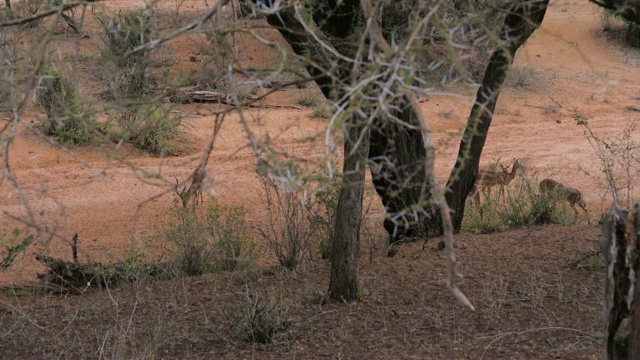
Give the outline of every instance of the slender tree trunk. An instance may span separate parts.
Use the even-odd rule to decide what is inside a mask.
[[[6,7],[10,9],[8,10],[11,10],[11,1],[9,0],[5,0]]]
[[[369,129],[363,124],[351,124],[347,131],[344,147],[343,181],[339,194],[331,256],[331,272],[329,290],[329,298],[334,301],[357,301],[357,255],[359,243],[359,234],[361,222],[365,176],[369,147]],[[350,120],[354,122],[363,122],[354,116]]]
[[[494,52],[487,67],[481,86],[478,90],[459,149],[457,161],[450,175],[447,185],[446,199],[452,211],[452,222],[456,233],[460,231],[463,218],[466,198],[472,188],[477,176],[479,168],[479,162],[486,139],[500,91],[516,52],[542,23],[549,1],[545,0],[519,1],[508,13],[501,32],[501,39],[510,42],[506,48],[499,49]]]

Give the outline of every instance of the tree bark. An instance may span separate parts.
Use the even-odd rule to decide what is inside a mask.
[[[542,23],[549,1],[545,0],[521,1],[508,11],[501,33],[501,39],[509,42],[507,47],[497,50],[493,53],[486,70],[481,86],[478,90],[459,148],[457,161],[451,173],[447,184],[446,199],[452,211],[452,219],[455,233],[459,233],[464,215],[465,203],[467,196],[470,192],[477,177],[479,168],[479,162],[486,139],[500,91],[516,52]]]
[[[426,180],[424,174],[424,164],[426,156],[422,135],[416,115],[411,108],[406,105],[400,105],[404,110],[396,115],[401,121],[412,126],[400,126],[395,122],[379,121],[376,127],[372,130],[369,156],[373,184],[385,207],[387,215],[384,221],[384,227],[388,234],[390,243],[410,238],[423,236],[430,237],[442,235],[442,224],[437,207],[430,198],[431,192],[431,185]]]
[[[344,148],[343,182],[339,194],[331,256],[331,270],[329,290],[329,298],[333,301],[357,301],[357,264],[356,260],[359,244],[359,234],[361,222],[362,208],[366,167],[369,147],[369,130],[367,126],[359,119],[354,114],[351,118],[351,126],[346,130]]]
[[[640,202],[635,207],[634,211],[630,217],[627,211],[615,205],[609,214],[604,218],[602,250],[607,271],[607,277],[605,283],[605,319],[607,332],[606,339],[606,358],[610,360],[617,359],[629,360],[638,359],[640,355],[640,302],[638,298],[640,294],[640,280],[637,275],[640,270]]]

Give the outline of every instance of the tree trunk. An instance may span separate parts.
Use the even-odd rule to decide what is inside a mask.
[[[431,186],[424,177],[424,163],[426,156],[422,135],[416,116],[412,109],[406,105],[399,105],[405,110],[396,115],[402,122],[415,126],[415,128],[401,127],[396,122],[382,121],[372,130],[369,157],[373,184],[385,207],[387,215],[384,221],[384,228],[388,232],[390,243],[410,238],[423,236],[430,237],[442,234],[442,224],[437,207],[430,198],[431,192]]]
[[[460,232],[464,211],[466,198],[472,188],[477,176],[479,168],[479,162],[486,139],[501,88],[505,80],[510,65],[513,61],[516,52],[542,23],[549,1],[545,0],[521,1],[508,11],[501,33],[501,39],[508,43],[508,47],[496,50],[492,55],[486,70],[481,86],[478,90],[459,149],[457,161],[451,173],[447,184],[446,199],[452,211],[452,220],[455,233]]]
[[[633,47],[640,48],[640,25],[639,25],[635,23],[629,23],[627,29],[625,33],[625,42],[629,45]]]
[[[329,298],[333,301],[357,301],[357,264],[356,260],[359,244],[359,234],[361,222],[365,176],[369,145],[369,131],[365,124],[357,124],[363,122],[354,115],[351,119],[352,125],[346,130],[344,148],[343,182],[339,194],[331,256],[331,272],[329,290]],[[362,141],[355,146],[362,134]]]
[[[9,0],[5,0],[6,7],[10,10],[11,10],[11,1]]]
[[[605,317],[607,333],[606,338],[606,358],[610,360],[617,359],[631,360],[640,358],[640,301],[636,301],[640,295],[640,279],[637,275],[640,270],[640,203],[636,203],[633,215],[629,216],[627,211],[615,205],[609,214],[605,217],[603,229],[603,252],[607,274],[605,285]]]

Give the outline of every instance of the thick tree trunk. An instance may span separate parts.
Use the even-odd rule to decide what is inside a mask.
[[[486,139],[500,91],[505,79],[510,65],[513,61],[516,52],[542,23],[549,1],[545,0],[521,1],[509,11],[504,23],[501,33],[501,39],[509,42],[507,47],[494,51],[486,70],[481,86],[478,90],[459,149],[457,161],[451,173],[447,184],[446,199],[452,211],[452,222],[456,233],[460,231],[464,213],[465,201],[475,182],[479,168],[479,162]]]
[[[359,244],[359,234],[361,222],[362,208],[366,167],[369,147],[369,129],[363,124],[352,124],[347,130],[344,146],[343,182],[339,194],[331,256],[331,272],[329,290],[329,298],[334,301],[357,301],[357,264],[356,260]],[[363,121],[353,116],[351,122]],[[356,144],[361,137],[360,143]]]
[[[628,216],[628,212],[616,205],[604,219],[602,248],[607,274],[605,285],[605,317],[607,333],[606,338],[606,358],[610,360],[631,360],[640,358],[640,302],[638,298],[640,294],[640,278],[637,274],[640,270],[640,203],[637,203],[631,216]]]
[[[412,109],[405,105],[401,105],[405,110],[395,115],[403,122],[416,127],[399,126],[396,122],[382,121],[372,130],[369,157],[372,164],[370,167],[374,186],[384,205],[387,213],[384,223],[384,227],[388,233],[390,243],[414,237],[429,237],[442,235],[442,224],[438,209],[431,199],[431,186],[424,177],[424,163],[426,155],[422,136],[416,116]]]

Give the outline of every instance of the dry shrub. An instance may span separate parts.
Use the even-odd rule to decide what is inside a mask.
[[[229,207],[221,205],[213,200],[200,212],[198,208],[190,207],[175,206],[172,210],[173,219],[165,230],[166,238],[173,248],[170,263],[176,273],[183,276],[195,276],[218,271],[233,271],[247,268],[253,266],[258,257],[257,247],[250,239],[248,226],[245,219],[246,209],[239,207]]]

